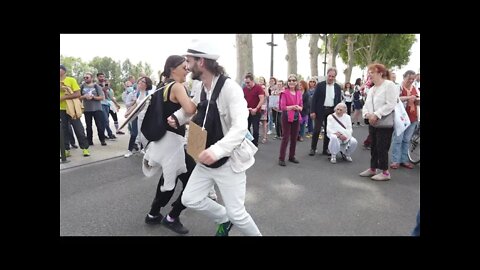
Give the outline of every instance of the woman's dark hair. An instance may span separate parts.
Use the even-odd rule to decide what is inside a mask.
[[[162,74],[165,78],[169,78],[171,74],[171,70],[176,68],[180,65],[186,61],[185,57],[178,55],[172,55],[167,58],[167,59],[164,66],[164,70]]]
[[[361,78],[357,78],[355,82],[355,86],[356,85],[360,86],[361,84]]]
[[[146,85],[147,85],[146,90],[151,90],[153,85],[153,84],[152,80],[148,77],[144,76],[146,77],[141,77],[138,81],[142,80],[140,79],[145,79]]]

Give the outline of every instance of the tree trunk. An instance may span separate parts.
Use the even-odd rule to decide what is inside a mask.
[[[318,58],[320,51],[319,47],[318,46],[318,42],[320,37],[319,34],[311,34],[310,36],[309,47],[310,61],[311,77],[316,76],[318,76]]]
[[[347,52],[348,58],[347,63],[347,67],[344,72],[345,76],[345,83],[350,82],[352,71],[353,68],[355,64],[354,45],[357,39],[357,35],[353,34],[347,36]]]
[[[252,34],[236,34],[236,38],[237,60],[237,68],[236,81],[241,85],[244,77],[246,73],[251,72],[254,74],[253,65],[252,42]]]
[[[287,52],[286,59],[288,63],[288,72],[287,76],[290,74],[297,74],[297,35],[295,34],[284,34],[284,39],[286,40],[287,48]]]
[[[328,35],[328,45],[329,61],[331,67],[336,67],[336,58],[339,52],[340,48],[343,43],[345,38],[345,34],[337,34],[335,40],[333,34],[329,34],[331,35]]]

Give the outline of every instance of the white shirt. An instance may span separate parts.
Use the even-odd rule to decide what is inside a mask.
[[[327,83],[326,86],[326,92],[325,97],[324,106],[329,107],[333,107],[334,105],[334,100],[335,94],[334,87],[334,83],[330,84]]]

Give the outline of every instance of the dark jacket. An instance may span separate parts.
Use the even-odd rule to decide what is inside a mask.
[[[315,89],[315,90],[314,94],[312,98],[311,108],[311,113],[316,113],[316,117],[319,119],[323,119],[324,117],[324,104],[326,93],[326,81],[321,81],[323,82],[318,83]],[[342,96],[342,91],[340,85],[336,83],[334,83],[334,90],[335,94],[334,99],[334,106],[341,102]]]

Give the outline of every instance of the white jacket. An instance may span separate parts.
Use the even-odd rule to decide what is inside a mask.
[[[242,88],[233,79],[227,79],[216,101],[218,108],[224,137],[209,147],[218,159],[228,156],[231,156],[233,151],[241,144],[244,139],[247,132],[248,118],[249,112]],[[174,113],[178,120],[180,125],[187,123],[191,117],[186,114],[182,108]],[[196,105],[200,102],[201,90],[201,84],[199,84],[200,89],[192,89],[192,93],[194,93],[193,101]],[[218,79],[218,75],[213,81],[211,90],[207,94],[207,99],[210,99],[211,94]]]
[[[150,177],[159,171],[164,177],[164,182],[161,188],[161,192],[172,190],[175,186],[175,181],[178,175],[187,172],[185,161],[185,155],[184,148],[186,144],[186,141],[184,137],[168,130],[165,135],[160,140],[152,142],[147,147],[142,164],[142,170],[145,176]]]
[[[342,117],[338,117],[335,113],[335,115],[340,122],[346,127],[346,129],[341,126],[333,117],[331,114],[327,117],[327,135],[330,139],[332,136],[336,136],[334,133],[339,132],[346,136],[348,141],[351,139],[353,131],[352,129],[351,118],[347,113],[344,113]]]
[[[367,113],[373,113],[380,119],[393,111],[395,107],[397,99],[399,95],[398,88],[391,80],[385,80],[378,88],[376,85],[371,88],[368,93],[367,98],[363,107],[362,115],[364,119]]]

